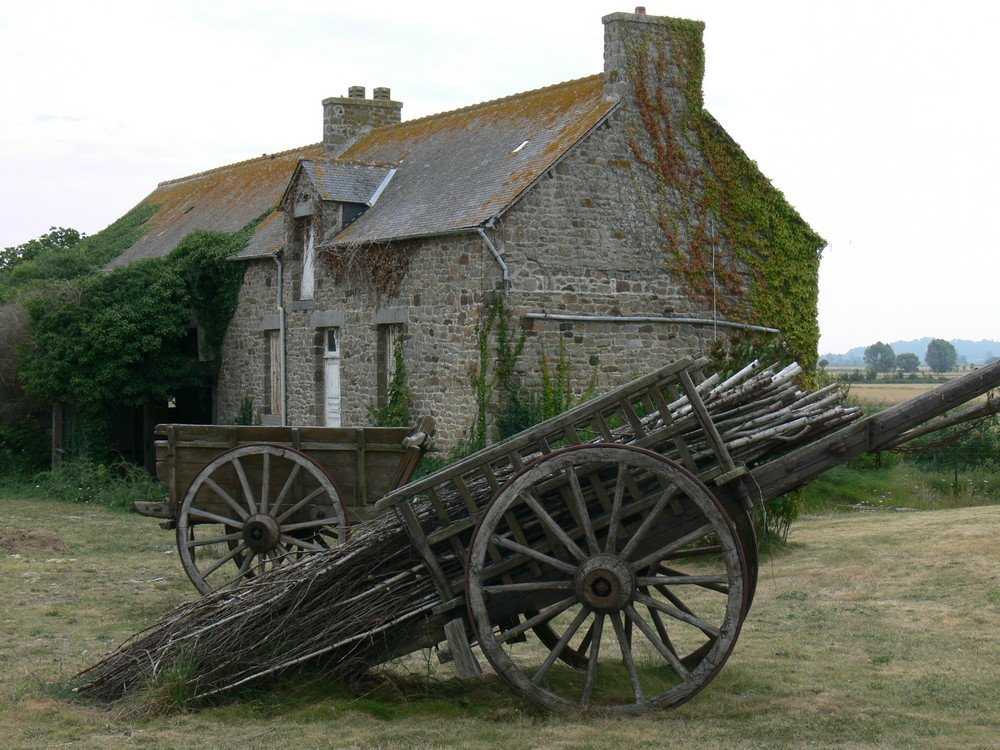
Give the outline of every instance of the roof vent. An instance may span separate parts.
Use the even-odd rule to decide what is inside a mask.
[[[376,87],[373,91],[373,98],[376,100],[390,100],[390,88],[386,87]]]
[[[354,98],[365,99],[365,86],[349,86],[348,98]]]
[[[514,149],[513,149],[511,153],[517,153],[527,146],[530,140],[531,139],[525,139]]]

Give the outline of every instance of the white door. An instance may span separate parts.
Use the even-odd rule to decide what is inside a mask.
[[[341,427],[341,392],[339,339],[339,328],[327,328],[326,333],[326,343],[324,357],[325,413],[325,426],[332,427]]]

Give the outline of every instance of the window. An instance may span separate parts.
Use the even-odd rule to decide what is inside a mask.
[[[330,427],[341,427],[342,421],[340,354],[340,328],[330,327],[324,330],[324,345],[323,349],[324,359],[324,421],[324,425]]]
[[[310,300],[314,298],[315,278],[315,231],[313,223],[309,223],[303,226],[302,239],[302,255],[300,289],[299,299],[304,300]]]
[[[378,325],[377,330],[376,374],[379,405],[382,406],[396,371],[396,347],[401,344],[403,329],[402,324],[396,323]]]
[[[267,334],[267,361],[266,365],[267,375],[267,403],[268,413],[275,415],[281,415],[283,411],[282,382],[281,361],[282,363],[281,338],[279,330],[268,330]]]

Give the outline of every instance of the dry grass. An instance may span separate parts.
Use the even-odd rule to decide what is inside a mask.
[[[202,711],[146,717],[108,711],[69,698],[64,687],[74,673],[178,601],[194,596],[172,551],[172,537],[147,519],[94,507],[57,504],[35,499],[0,499],[0,530],[43,528],[60,535],[71,553],[0,558],[4,606],[0,618],[0,731],[4,747],[143,748],[318,747],[505,747],[509,748],[692,747],[704,748],[815,747],[996,747],[999,738],[1000,578],[996,548],[1000,507],[910,513],[880,513],[805,518],[793,527],[791,549],[763,564],[757,598],[733,657],[716,681],[689,703],[673,711],[634,719],[608,720],[542,715],[523,705],[492,678],[469,684],[421,678],[440,669],[422,653],[354,694],[333,685],[289,685]]]
[[[850,395],[858,401],[879,406],[891,406],[922,394],[940,384],[937,383],[889,384],[869,383],[856,383],[850,385]]]

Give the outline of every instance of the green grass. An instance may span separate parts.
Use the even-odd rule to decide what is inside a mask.
[[[860,510],[899,509],[930,510],[1000,504],[1000,472],[990,469],[963,470],[958,473],[956,482],[955,473],[946,471],[926,471],[904,462],[884,469],[837,467],[821,475],[804,489],[801,512],[806,514],[848,512]]]
[[[1000,588],[996,577],[995,542],[1000,526],[1000,508],[951,508],[954,498],[939,497],[932,512],[886,512],[884,503],[863,514],[831,503],[823,515],[806,515],[792,527],[789,544],[762,562],[756,599],[732,657],[716,679],[689,702],[673,710],[627,719],[549,715],[524,703],[494,674],[472,682],[460,681],[429,652],[419,652],[376,671],[366,681],[345,686],[319,673],[302,671],[191,711],[179,686],[186,670],[161,677],[153,687],[163,698],[156,712],[139,712],[134,706],[102,707],[68,693],[74,674],[181,602],[197,596],[180,569],[172,537],[151,519],[113,511],[96,503],[68,504],[38,494],[15,497],[0,492],[0,529],[44,528],[61,536],[71,553],[0,557],[6,607],[0,611],[0,725],[5,747],[154,748],[304,747],[411,748],[646,748],[933,747],[990,747],[1000,735],[997,621],[1000,616]],[[912,492],[911,481],[895,469],[883,472],[882,491]],[[866,486],[848,473],[826,489],[850,499],[850,485]],[[612,663],[604,689],[623,689]]]

